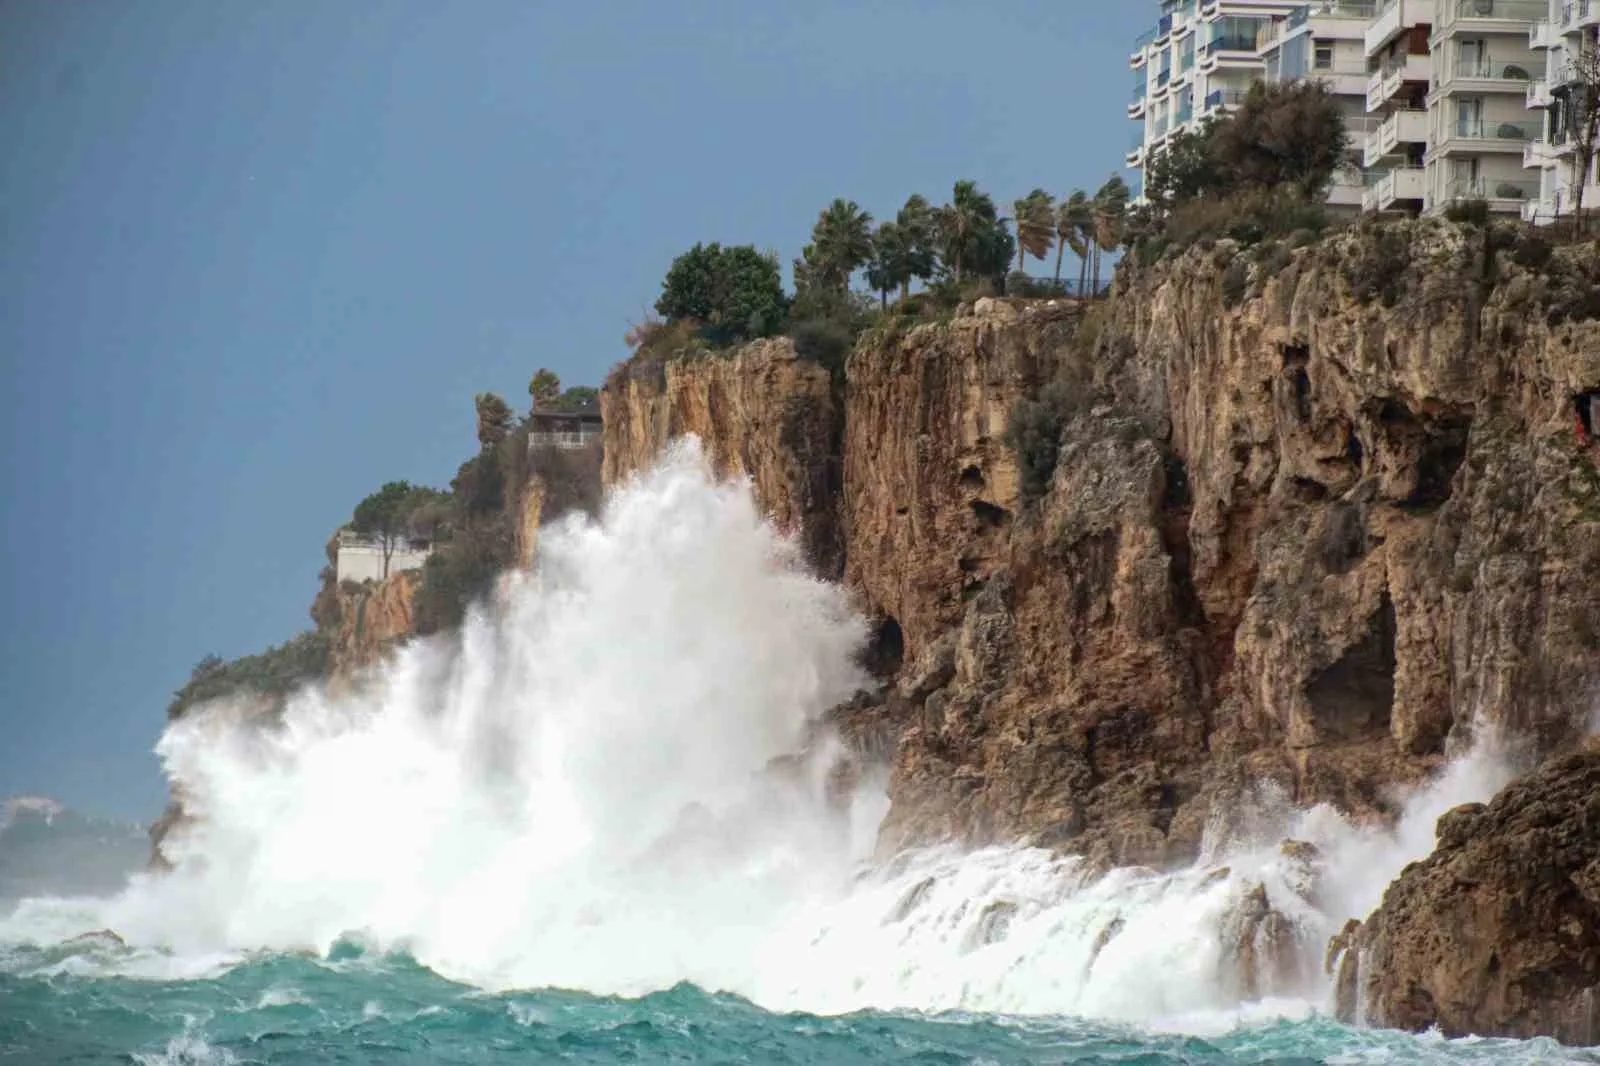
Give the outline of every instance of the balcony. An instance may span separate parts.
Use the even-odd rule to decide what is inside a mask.
[[[1547,49],[1558,47],[1562,42],[1562,35],[1558,28],[1552,26],[1548,19],[1541,19],[1529,24],[1528,31],[1529,48],[1534,50]]]
[[[1365,31],[1363,37],[1365,55],[1369,58],[1375,55],[1403,32],[1419,25],[1432,25],[1435,21],[1435,0],[1390,0],[1380,5],[1374,18]]]
[[[1427,112],[1420,110],[1403,110],[1394,112],[1386,117],[1366,136],[1363,146],[1363,166],[1370,167],[1376,165],[1380,160],[1398,151],[1402,144],[1417,143],[1426,143],[1428,136]]]
[[[1444,129],[1442,141],[1436,148],[1437,154],[1446,155],[1456,152],[1479,154],[1489,152],[1513,152],[1521,154],[1525,145],[1542,137],[1543,129],[1542,123],[1525,121],[1503,121],[1462,119]]]
[[[1522,155],[1522,164],[1525,169],[1536,169],[1555,162],[1557,157],[1548,143],[1541,139],[1534,139],[1529,141],[1524,145]]]
[[[1544,108],[1550,106],[1553,102],[1548,82],[1543,78],[1536,78],[1529,82],[1526,91],[1525,98],[1526,106],[1531,109]]]
[[[1329,205],[1336,206],[1362,208],[1367,190],[1363,175],[1357,172],[1336,172],[1327,191],[1326,201]]]
[[[1136,69],[1144,67],[1149,59],[1149,46],[1154,40],[1155,36],[1153,31],[1147,31],[1136,39],[1135,48],[1130,54],[1130,66]]]
[[[1514,57],[1507,58],[1487,57],[1473,58],[1461,57],[1448,69],[1452,75],[1448,81],[1441,81],[1441,85],[1467,81],[1472,84],[1459,87],[1479,92],[1501,91],[1527,94],[1531,82],[1530,67],[1534,65],[1534,57]]]
[[[1461,28],[1475,31],[1517,33],[1523,32],[1527,24],[1548,17],[1547,0],[1444,0],[1454,5],[1455,21],[1465,25]]]
[[[1145,147],[1141,144],[1133,147],[1125,154],[1125,163],[1128,168],[1136,168],[1141,166],[1145,157]]]
[[[1306,77],[1323,82],[1329,90],[1337,95],[1360,96],[1367,90],[1368,72],[1364,65],[1353,64],[1338,64],[1328,67],[1313,68],[1306,73]]]
[[[1429,83],[1432,72],[1432,61],[1429,55],[1407,55],[1398,62],[1391,62],[1369,76],[1366,88],[1366,109],[1370,112],[1380,110],[1386,102],[1394,97],[1406,82]]]
[[[1362,201],[1362,208],[1366,211],[1376,211],[1388,209],[1400,201],[1422,201],[1425,197],[1425,171],[1421,168],[1402,167],[1393,169],[1365,191]]]
[[[1473,200],[1487,200],[1492,211],[1520,214],[1525,202],[1539,198],[1541,187],[1538,181],[1487,178],[1455,179],[1446,188],[1446,201]]]
[[[1204,98],[1201,110],[1203,114],[1208,114],[1216,111],[1234,108],[1242,104],[1247,94],[1247,90],[1237,89],[1218,89],[1212,91]]]

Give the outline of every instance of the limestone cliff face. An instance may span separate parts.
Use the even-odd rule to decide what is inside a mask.
[[[1501,793],[1492,803],[1459,807],[1439,819],[1437,850],[1423,862],[1411,865],[1389,889],[1378,911],[1352,937],[1341,963],[1339,1012],[1348,1019],[1362,1014],[1372,1023],[1414,1029],[1437,1027],[1449,1037],[1473,1033],[1525,1037],[1548,1034],[1568,1043],[1591,1045],[1600,1039],[1600,768],[1600,754],[1592,750],[1557,759]]]
[[[818,572],[836,577],[843,560],[835,497],[839,487],[839,435],[841,419],[828,369],[797,356],[790,340],[781,338],[753,343],[731,357],[668,361],[632,360],[615,370],[602,390],[604,482],[615,484],[654,460],[672,439],[691,433],[699,437],[719,474],[748,476],[758,504],[782,530],[798,534]]]
[[[852,731],[892,737],[892,809],[883,831],[884,849],[951,836],[974,842],[1025,837],[1117,863],[1172,864],[1194,856],[1204,827],[1247,785],[1271,778],[1300,803],[1330,801],[1360,819],[1393,815],[1393,787],[1421,779],[1476,730],[1498,727],[1547,752],[1572,741],[1578,693],[1598,674],[1600,475],[1573,432],[1575,394],[1600,386],[1600,323],[1570,320],[1589,267],[1556,259],[1531,270],[1512,249],[1483,249],[1481,230],[1420,222],[1343,234],[1312,247],[1251,257],[1225,243],[1121,276],[1116,296],[1079,324],[1074,307],[985,301],[945,323],[863,337],[845,373],[838,501],[816,490],[819,433],[798,450],[774,427],[787,388],[821,406],[822,373],[791,378],[792,357],[774,342],[730,358],[621,371],[606,387],[609,482],[647,461],[679,432],[700,432],[723,468],[751,472],[761,504],[786,523],[841,531],[845,578],[880,627],[874,661],[897,681],[881,698],[851,707]],[[1036,394],[1049,411],[1053,472],[1040,499],[1024,503],[1005,425],[1018,400]]]
[[[884,622],[898,627],[906,654],[915,655],[961,620],[964,601],[1002,566],[1020,501],[1016,457],[1004,438],[1011,408],[1055,377],[1075,332],[1079,308],[1065,302],[1038,306],[1021,313],[1003,302],[989,300],[979,310],[944,324],[918,326],[902,334],[880,334],[858,349],[849,363],[845,396],[842,521],[847,533],[846,578]]]
[[[413,633],[414,601],[421,575],[416,571],[403,571],[383,580],[361,583],[347,582],[336,590],[336,620],[330,632],[330,681],[336,685],[349,682],[359,671],[379,661],[389,649]]]

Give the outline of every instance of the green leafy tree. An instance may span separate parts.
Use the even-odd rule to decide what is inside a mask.
[[[1056,265],[1054,277],[1059,283],[1063,253],[1069,247],[1080,260],[1080,273],[1077,291],[1080,296],[1084,288],[1087,269],[1088,246],[1086,234],[1092,229],[1093,215],[1091,203],[1086,193],[1078,188],[1057,206],[1055,222],[1058,241]]]
[[[699,324],[708,339],[724,343],[771,335],[783,327],[788,311],[788,299],[783,290],[777,256],[763,253],[748,245],[724,248],[719,244],[698,244],[675,259],[664,280],[661,296],[654,307],[668,322],[689,321]]]
[[[1255,83],[1236,110],[1213,124],[1208,132],[1211,156],[1228,190],[1261,189],[1290,186],[1308,200],[1321,198],[1336,171],[1347,165],[1348,142],[1343,118],[1335,96],[1321,80],[1298,80],[1273,84]]]
[[[904,242],[905,260],[905,273],[901,281],[901,298],[908,296],[911,282],[917,279],[925,283],[936,277],[939,266],[938,248],[939,238],[937,222],[934,210],[925,197],[914,193],[898,211],[895,222]]]
[[[1224,177],[1212,154],[1211,139],[1216,120],[1208,118],[1199,131],[1185,129],[1170,137],[1163,148],[1152,156],[1146,168],[1145,181],[1146,198],[1154,203],[1180,203],[1210,195],[1220,195],[1224,188]]]
[[[822,210],[813,228],[811,244],[807,246],[808,280],[841,291],[847,290],[851,274],[870,260],[873,254],[871,215],[854,202],[839,198]]]
[[[364,498],[355,508],[350,525],[353,531],[376,542],[381,547],[383,560],[382,576],[387,579],[392,552],[401,539],[406,535],[411,512],[416,503],[415,488],[407,481],[394,481],[385,484],[377,491]]]
[[[482,448],[491,448],[499,444],[511,430],[514,413],[507,403],[495,393],[479,393],[475,398],[475,405],[477,421],[477,437]]]
[[[1017,251],[1017,268],[1019,272],[1025,270],[1025,257],[1030,256],[1043,261],[1055,243],[1055,210],[1053,197],[1043,189],[1035,188],[1026,196],[1014,202]]]
[[[561,395],[561,383],[558,375],[546,368],[541,368],[534,373],[528,388],[532,401],[532,405],[535,410],[549,406]]]

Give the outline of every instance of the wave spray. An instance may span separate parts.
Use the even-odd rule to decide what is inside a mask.
[[[1241,1009],[1293,1014],[1326,1004],[1320,952],[1347,916],[1364,917],[1404,863],[1431,850],[1433,817],[1455,803],[1487,798],[1508,776],[1492,744],[1482,744],[1411,801],[1397,833],[1355,829],[1329,809],[1301,811],[1267,797],[1265,827],[1250,840],[1212,840],[1195,868],[1170,874],[1132,868],[1094,877],[1079,861],[1028,848],[932,849],[871,865],[876,827],[887,806],[881,778],[846,796],[827,786],[833,754],[818,721],[865,682],[854,661],[866,631],[841,589],[807,576],[795,545],[764,522],[744,484],[714,482],[693,440],[678,443],[657,467],[612,494],[599,521],[572,520],[543,530],[537,571],[506,576],[493,606],[474,613],[457,639],[414,642],[347,695],[302,691],[270,725],[222,702],[171,725],[157,749],[192,819],[165,844],[174,872],[142,878],[92,912],[28,907],[0,926],[0,939],[91,920],[162,956],[227,965],[249,951],[330,953],[343,937],[410,954],[440,974],[491,989],[555,987],[634,995],[686,982],[745,995],[765,1007],[831,1013],[870,1007],[1091,1015],[1194,1030],[1233,1023]],[[1281,850],[1285,836],[1314,847]]]

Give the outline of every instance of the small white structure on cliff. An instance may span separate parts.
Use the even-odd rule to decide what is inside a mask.
[[[352,581],[381,580],[385,577],[384,548],[380,539],[364,537],[349,530],[339,530],[335,575],[339,582]],[[398,538],[390,548],[387,570],[388,575],[421,568],[431,552],[432,543]]]

